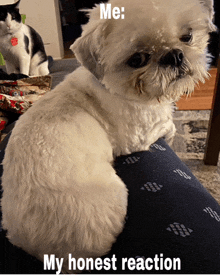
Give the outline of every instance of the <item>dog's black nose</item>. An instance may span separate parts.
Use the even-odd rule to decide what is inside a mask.
[[[173,49],[173,50],[169,52],[164,56],[160,59],[160,65],[165,66],[179,67],[181,66],[183,61],[184,55],[182,51],[178,49]]]

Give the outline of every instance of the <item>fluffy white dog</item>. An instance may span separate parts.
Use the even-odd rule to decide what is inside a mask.
[[[124,19],[100,19],[100,5],[90,11],[90,22],[84,26],[82,35],[71,47],[82,66],[67,77],[63,82],[37,102],[18,120],[10,138],[3,163],[4,169],[2,180],[4,193],[2,201],[3,225],[9,239],[13,244],[42,260],[44,254],[54,254],[59,258],[64,258],[63,272],[69,272],[67,262],[68,254],[72,252],[72,257],[97,257],[107,253],[123,228],[127,205],[127,190],[123,182],[116,174],[113,165],[114,157],[146,149],[159,138],[164,136],[171,141],[175,131],[172,119],[172,102],[177,100],[182,95],[193,91],[195,84],[207,77],[207,64],[209,60],[207,49],[208,33],[216,29],[213,23],[213,0],[111,0],[111,7],[124,7]]]

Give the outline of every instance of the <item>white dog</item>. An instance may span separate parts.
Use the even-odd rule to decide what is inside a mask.
[[[81,257],[97,257],[107,253],[123,228],[127,205],[127,190],[123,182],[116,174],[112,165],[115,156],[148,149],[158,138],[165,136],[168,140],[172,140],[175,130],[172,120],[172,102],[177,100],[182,94],[192,92],[196,83],[207,77],[207,64],[209,60],[207,49],[208,33],[216,29],[213,23],[213,0],[111,0],[111,7],[124,7],[124,19],[100,19],[100,5],[90,11],[90,21],[83,29],[83,34],[71,47],[82,66],[67,77],[63,82],[37,102],[18,120],[10,138],[6,151],[4,161],[2,210],[3,214],[3,226],[7,231],[9,241],[42,260],[44,254],[54,254],[59,258],[64,257],[63,271],[68,273],[67,257],[70,252],[77,259]]]

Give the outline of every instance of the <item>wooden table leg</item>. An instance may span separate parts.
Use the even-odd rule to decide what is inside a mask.
[[[204,159],[204,163],[208,165],[217,165],[219,156],[220,148],[220,57],[218,60],[218,64],[216,80],[215,87],[212,109],[210,117],[208,132],[206,144],[205,154]]]

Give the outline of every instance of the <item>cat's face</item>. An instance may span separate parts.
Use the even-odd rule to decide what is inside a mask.
[[[20,1],[17,2],[17,3],[9,5],[0,6],[0,35],[13,34],[21,28],[21,16],[19,12],[18,6]]]

